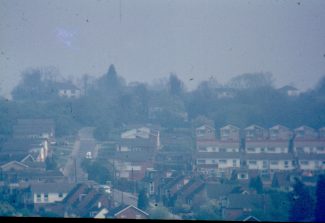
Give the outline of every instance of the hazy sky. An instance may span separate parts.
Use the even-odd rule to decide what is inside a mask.
[[[277,86],[290,83],[301,89],[313,87],[320,77],[325,74],[325,0],[296,1],[282,0],[265,1],[255,0],[220,1],[215,0],[71,0],[0,0],[0,87],[6,95],[19,79],[20,74],[25,68],[35,67],[56,66],[64,77],[77,77],[85,73],[98,76],[106,72],[111,63],[115,64],[118,73],[128,81],[149,81],[168,76],[170,72],[175,72],[190,88],[199,81],[213,76],[222,83],[239,74],[250,72],[270,72],[275,76]],[[188,81],[192,76],[196,82]]]

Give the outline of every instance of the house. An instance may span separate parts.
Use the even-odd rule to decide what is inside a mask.
[[[3,144],[1,154],[5,156],[6,155],[8,156],[8,160],[3,160],[1,161],[5,162],[16,159],[20,160],[29,155],[33,156],[36,160],[38,162],[44,162],[45,160],[48,156],[50,152],[50,147],[49,149],[48,141],[43,139],[23,139],[25,138],[14,139],[12,138],[5,143]]]
[[[264,153],[274,153],[278,154],[283,153],[288,153],[289,151],[289,141],[281,141],[283,140],[277,141],[268,140],[265,140],[261,141],[247,141],[245,147],[245,152],[248,153],[257,153],[255,154]]]
[[[190,151],[184,152],[182,151],[180,152],[176,150],[172,151],[166,151],[162,150],[157,153],[156,153],[154,161],[154,167],[158,170],[173,170],[184,171],[188,171],[192,170],[192,155]]]
[[[108,214],[106,214],[105,218],[122,219],[149,219],[149,214],[143,210],[140,209],[132,205],[122,205],[110,211],[108,209]]]
[[[81,90],[73,84],[70,82],[58,82],[57,84],[56,82],[55,88],[56,88],[58,92],[58,96],[68,98],[79,98],[81,95]]]
[[[154,158],[153,154],[154,153],[133,151],[134,152],[125,152],[115,153],[115,154],[110,160],[110,161],[115,168],[117,177],[124,178],[131,180],[141,180],[144,176],[147,168],[152,168],[154,164]]]
[[[295,140],[295,141],[306,140],[313,140],[317,139],[318,135],[316,131],[312,128],[308,126],[304,125],[303,125],[299,127],[295,129],[294,128]]]
[[[221,99],[234,98],[236,94],[236,92],[233,88],[223,87],[219,87],[215,88],[215,91],[218,99]]]
[[[240,141],[240,129],[237,127],[233,125],[227,125],[221,128],[220,129],[220,140],[223,141]]]
[[[300,139],[302,140],[294,140],[293,149],[294,153],[306,153],[325,154],[325,140],[318,139],[312,140],[304,140]]]
[[[300,93],[300,91],[296,88],[292,86],[287,85],[285,86],[284,86],[278,89],[278,91],[289,96],[298,96]]]
[[[61,202],[60,205],[64,207],[64,211],[70,216],[89,217],[94,217],[104,208],[110,210],[113,206],[111,197],[101,188],[96,186],[97,184],[94,182],[87,181],[89,182],[80,183],[74,186]]]
[[[200,196],[205,186],[205,182],[202,180],[194,177],[190,179],[190,181],[174,194],[175,198],[183,201],[187,204],[191,204],[195,196]]]
[[[203,125],[195,129],[195,133],[197,141],[198,140],[211,140],[215,139],[215,128],[210,125],[206,124]]]
[[[298,154],[297,152],[297,157],[299,169],[302,170],[312,171],[323,170],[325,169],[325,154],[315,154],[309,153],[311,154],[300,152]]]
[[[124,139],[128,139],[133,138],[133,139],[137,138],[141,138],[148,139],[150,136],[150,132],[151,132],[149,128],[145,127],[143,127],[141,128],[128,130],[122,133],[121,134],[121,138]]]
[[[241,221],[246,222],[260,222],[262,221],[254,216],[250,215],[246,217]]]
[[[34,206],[40,207],[41,205],[53,203],[62,201],[74,185],[66,182],[55,183],[35,182],[31,184],[31,193],[32,199]]]
[[[248,169],[265,170],[294,170],[295,168],[295,160],[294,156],[290,153],[275,154],[267,153],[261,153],[263,154],[255,153],[246,153],[244,157],[245,162]]]
[[[288,141],[293,135],[293,134],[290,130],[290,129],[282,125],[276,125],[270,128],[269,129],[269,139],[272,140],[279,140]]]
[[[17,124],[13,126],[13,138],[15,139],[19,138],[32,139],[44,139],[53,140],[55,137],[55,124],[53,120],[51,119],[17,119]]]
[[[196,170],[199,172],[210,175],[211,174],[217,174],[218,177],[225,177],[230,176],[231,173],[233,169],[242,167],[241,166],[241,162],[240,162],[242,155],[241,153],[237,152],[196,152],[194,158],[195,156],[196,164]]]
[[[267,130],[257,125],[251,125],[247,127],[244,130],[245,137],[246,141],[252,141],[256,140],[256,141],[260,140],[264,140],[267,139],[268,135]]]
[[[239,152],[240,150],[240,142],[238,141],[201,141],[197,142],[197,151],[200,152]]]

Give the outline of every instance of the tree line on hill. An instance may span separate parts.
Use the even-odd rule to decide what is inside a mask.
[[[19,118],[52,118],[56,121],[58,135],[72,134],[81,126],[97,126],[95,133],[97,139],[106,140],[112,138],[116,129],[121,129],[128,123],[156,123],[168,129],[179,127],[190,127],[200,116],[213,121],[216,128],[228,124],[232,124],[242,128],[254,123],[266,127],[270,127],[276,124],[280,124],[293,128],[303,124],[316,128],[325,126],[325,77],[321,78],[315,87],[302,93],[298,96],[289,96],[274,87],[274,81],[271,74],[265,73],[252,73],[239,75],[233,78],[227,83],[223,85],[212,79],[202,81],[193,91],[188,91],[184,82],[175,74],[170,74],[168,79],[162,80],[157,85],[138,82],[127,84],[123,77],[119,76],[116,71],[114,65],[111,65],[106,73],[99,77],[95,78],[85,75],[80,78],[80,87],[84,93],[81,97],[76,99],[62,98],[57,95],[57,83],[72,82],[59,78],[56,70],[35,68],[24,71],[21,80],[12,92],[13,100],[0,99],[0,135],[10,135],[14,122]],[[219,95],[226,93],[225,97]]]

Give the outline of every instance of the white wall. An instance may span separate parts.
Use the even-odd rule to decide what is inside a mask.
[[[53,203],[58,201],[62,201],[65,197],[68,194],[66,193],[62,193],[62,197],[59,197],[59,193],[37,193],[33,193],[33,199],[34,203]],[[48,199],[46,199],[45,194],[47,194],[48,195]],[[37,195],[39,194],[40,196],[38,199]]]

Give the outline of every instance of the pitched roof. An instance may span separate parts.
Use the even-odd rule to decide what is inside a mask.
[[[245,130],[251,130],[260,129],[264,129],[264,128],[255,124],[254,124],[252,125],[251,125],[245,128]]]
[[[235,187],[235,186],[230,184],[212,183],[207,183],[206,185],[207,193],[208,197],[215,199],[218,199],[223,196],[226,196],[231,193],[231,192]]]
[[[128,205],[130,206],[124,207],[124,208],[120,210],[115,213],[112,213],[112,215],[116,216],[122,213],[127,210],[127,209],[132,208],[141,213],[147,216],[148,216],[150,215],[146,212],[132,205]]]
[[[272,130],[276,130],[283,129],[290,131],[290,129],[288,127],[278,124],[268,129]]]
[[[240,128],[234,125],[229,124],[220,128],[221,130],[230,129],[234,129],[239,130]]]
[[[54,183],[47,183],[42,182],[38,183],[33,183],[31,184],[31,188],[32,192],[37,193],[68,193],[70,190],[74,185],[66,182]]]
[[[294,87],[289,85],[286,85],[282,87],[277,90],[284,91],[297,91],[298,89]]]

